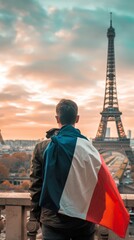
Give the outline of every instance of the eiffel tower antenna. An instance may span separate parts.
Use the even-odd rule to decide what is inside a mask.
[[[112,12],[110,12],[110,27],[112,27]]]

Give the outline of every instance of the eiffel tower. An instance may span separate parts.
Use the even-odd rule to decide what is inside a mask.
[[[127,138],[124,130],[122,122],[121,117],[122,112],[119,111],[119,107],[118,102],[116,84],[115,63],[114,45],[115,31],[115,30],[112,25],[112,13],[110,13],[110,28],[109,26],[107,33],[108,41],[108,45],[107,66],[106,77],[105,94],[104,98],[103,111],[99,114],[101,114],[101,118],[97,133],[95,139],[93,139],[93,143],[96,148],[101,152],[105,150],[113,151],[117,151],[122,153],[127,156],[131,164],[134,164],[134,155],[130,146],[130,139]],[[109,121],[114,121],[116,126],[118,138],[108,138],[106,137],[107,125]]]

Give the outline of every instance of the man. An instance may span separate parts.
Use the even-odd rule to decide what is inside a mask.
[[[50,196],[47,195],[51,194],[46,192],[46,200],[48,197],[48,202],[46,202],[46,206],[43,206],[44,196],[43,181],[46,165],[45,167],[46,162],[47,146],[51,147],[49,144],[51,140],[46,140],[37,144],[35,148],[32,160],[30,177],[31,179],[31,184],[30,188],[32,207],[31,211],[33,216],[39,221],[40,221],[42,226],[42,230],[43,240],[71,240],[69,239],[76,240],[93,240],[94,238],[95,225],[88,221],[81,219],[77,217],[70,217],[69,214],[65,215],[64,213],[58,213],[56,208],[53,210],[51,206],[49,206],[49,202],[51,202]],[[56,107],[56,118],[58,125],[60,129],[53,129],[49,132],[47,132],[47,137],[56,135],[60,134],[60,131],[64,131],[68,127],[75,130],[75,124],[79,121],[78,110],[76,103],[70,100],[62,99]],[[53,184],[52,188],[56,188],[57,181],[64,182],[63,177],[66,173],[66,163],[63,158],[63,164],[61,172],[62,176],[57,175],[56,179],[53,179]],[[60,170],[55,168],[55,169],[53,175]],[[66,146],[67,151],[68,150],[69,142]],[[52,159],[49,156],[50,163]],[[77,194],[74,190],[74,196]],[[48,180],[53,177],[49,176]],[[79,130],[76,130],[78,133],[79,135]],[[55,190],[52,189],[52,193]],[[63,168],[65,164],[65,169]],[[84,171],[84,169],[81,170]],[[76,196],[78,198],[80,197]]]
[[[52,134],[51,139],[38,144],[35,148],[31,168],[31,187],[30,187],[32,207],[31,213],[37,220],[41,222],[42,230],[43,240],[94,240],[95,222],[110,229],[123,238],[125,236],[129,221],[129,215],[125,208],[114,181],[111,176],[102,158],[99,153],[94,147],[90,141],[75,128],[75,124],[79,122],[78,108],[75,102],[70,100],[62,99],[56,107],[56,120],[60,129],[53,129],[47,133],[47,137]]]

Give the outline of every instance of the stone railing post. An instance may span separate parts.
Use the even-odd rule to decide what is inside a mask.
[[[1,231],[5,228],[5,219],[1,214],[1,210],[5,209],[3,208],[5,207],[0,207],[0,233],[1,235]]]
[[[36,236],[40,227],[40,223],[30,214],[30,216],[27,222],[26,227],[27,231],[27,235],[28,239],[32,240],[36,240]]]
[[[12,240],[16,239],[17,240],[21,239],[25,239],[24,236],[24,228],[23,230],[24,223],[23,225],[24,220],[22,216],[23,212],[22,214],[22,207],[20,206],[6,206],[6,239],[8,240]]]
[[[29,193],[17,193],[5,192],[0,194],[0,206],[5,208],[4,213],[5,211],[5,215],[6,221],[5,220],[6,235],[6,240],[27,240],[26,222],[27,218],[27,214],[30,209],[30,204],[31,206],[30,200]]]
[[[109,230],[101,226],[99,226],[98,240],[109,240]]]

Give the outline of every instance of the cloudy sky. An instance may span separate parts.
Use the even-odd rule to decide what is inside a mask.
[[[107,51],[107,29],[109,26],[109,12],[113,11],[113,26],[116,32],[115,45],[116,73],[118,99],[119,101],[119,109],[123,112],[122,119],[125,132],[131,129],[134,137],[134,125],[133,123],[134,115],[134,16],[133,12],[134,6],[134,1],[118,0],[104,0],[100,1],[88,0],[0,0],[0,107],[0,126],[2,133],[4,139],[37,139],[45,136],[45,132],[50,128],[57,127],[55,120],[55,107],[58,101],[62,98],[69,98],[76,101],[79,105],[80,123],[77,125],[87,137],[95,137],[98,127],[100,119],[100,113],[103,107],[106,73]]]

